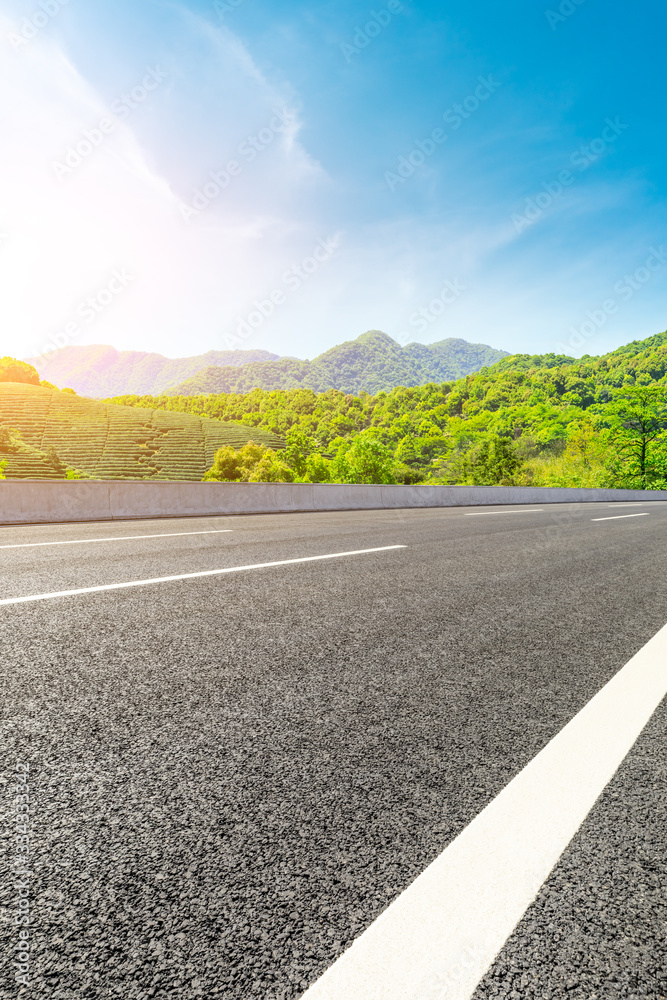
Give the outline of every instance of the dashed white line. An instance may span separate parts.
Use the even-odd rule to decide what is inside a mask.
[[[302,1000],[448,1000],[470,1000],[476,988],[660,702],[667,692],[667,624],[561,731],[305,993]]]
[[[593,521],[602,521],[614,519],[618,519],[634,517],[643,516],[650,516],[649,512],[641,512],[637,513],[622,515],[617,515],[590,519]]]
[[[159,584],[163,583],[221,575],[245,571],[325,560],[406,548],[405,544],[320,555],[232,567],[174,575],[164,577],[130,581],[41,594],[8,598],[0,600],[0,606],[13,605],[63,597],[69,597],[93,593]]]
[[[0,550],[35,547],[76,544],[85,544],[117,541],[151,539],[158,538],[200,535],[218,533],[229,533],[234,529],[212,529],[199,531],[126,536],[109,536],[100,538],[65,540],[0,545]]]
[[[605,505],[606,507],[613,508],[620,508],[630,506],[645,506],[649,504],[646,502],[613,502]]]
[[[464,513],[464,516],[487,516],[493,514],[520,514],[536,512],[544,512],[544,509],[528,509],[524,510],[495,511],[473,512]]]

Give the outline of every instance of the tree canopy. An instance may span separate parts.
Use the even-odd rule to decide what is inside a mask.
[[[287,441],[281,457],[297,481],[438,482],[591,486],[642,486],[666,488],[664,407],[667,396],[667,332],[626,346],[601,357],[570,358],[560,355],[515,355],[456,381],[396,388],[388,392],[350,394],[331,389],[321,393],[300,389],[169,397],[119,397],[118,402],[202,415],[247,425],[250,437],[259,428],[281,436]],[[359,456],[383,446],[382,472]]]
[[[31,364],[6,356],[0,359],[0,382],[9,382],[39,385],[40,378],[37,371]]]

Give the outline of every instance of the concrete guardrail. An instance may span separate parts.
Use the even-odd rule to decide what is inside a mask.
[[[365,509],[388,509],[517,504],[539,504],[629,501],[667,501],[667,491],[529,487],[419,485],[415,486],[170,482],[132,481],[6,481],[0,481],[0,524],[22,524],[257,513],[302,512]]]

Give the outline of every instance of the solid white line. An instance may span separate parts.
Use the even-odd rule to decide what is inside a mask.
[[[469,1000],[480,982],[667,691],[667,624],[638,654],[631,659],[392,904],[376,920],[304,995],[303,1000],[451,1000]]]
[[[405,545],[392,545],[382,547],[336,553],[239,566],[140,580],[75,589],[71,590],[19,597],[9,598],[0,600],[0,606],[25,603],[61,597],[65,597],[176,581],[220,575],[244,571],[317,561],[405,548]]]
[[[465,513],[464,516],[484,516],[492,514],[520,514],[534,512],[544,512],[543,509],[529,509],[525,510],[494,511],[475,512],[473,513]]]
[[[599,518],[594,518],[590,520],[594,521],[600,521],[625,518],[641,516],[650,516],[649,512],[642,512],[633,514],[621,515],[610,516]]]
[[[229,533],[234,529],[213,529],[201,531],[151,534],[147,535],[123,536],[112,536],[101,538],[82,539],[28,543],[0,545],[0,550],[33,547],[60,545],[95,543],[115,541],[150,539],[156,538],[201,535],[215,533]]]

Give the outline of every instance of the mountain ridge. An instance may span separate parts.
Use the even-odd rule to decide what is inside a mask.
[[[256,388],[268,390],[304,388],[319,392],[334,389],[355,395],[361,392],[375,393],[403,386],[409,387],[452,380],[474,372],[505,357],[509,353],[481,344],[473,344],[458,338],[448,338],[430,345],[410,344],[403,347],[382,331],[373,330],[329,349],[310,361],[285,357],[274,361],[251,362],[241,368],[221,367],[208,367],[189,379],[166,390],[168,395],[192,395],[214,393],[244,393]]]
[[[39,357],[24,360],[36,367],[42,378],[61,387],[71,387],[80,395],[97,398],[130,392],[140,394],[164,391],[172,385],[194,375],[207,366],[224,364],[233,367],[259,361],[271,361],[280,357],[266,350],[210,351],[201,355],[172,359],[155,352],[120,351],[109,345],[66,346]]]
[[[152,395],[163,394],[185,395],[214,392],[246,392],[254,388],[269,389],[310,388],[318,392],[333,388],[350,393],[385,391],[400,385],[412,386],[455,379],[508,356],[506,352],[481,344],[473,344],[458,338],[450,338],[428,345],[413,343],[403,347],[382,331],[373,330],[331,348],[311,360],[279,356],[263,350],[213,351],[187,358],[171,359],[156,353],[127,351],[121,352],[107,345],[97,345],[62,348],[40,358],[25,359],[38,369],[42,378],[61,387],[72,387],[78,394],[96,398],[108,398],[127,394]]]

